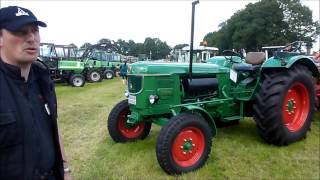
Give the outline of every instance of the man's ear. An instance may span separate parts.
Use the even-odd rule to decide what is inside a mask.
[[[0,47],[4,46],[3,45],[3,39],[2,30],[0,28]]]

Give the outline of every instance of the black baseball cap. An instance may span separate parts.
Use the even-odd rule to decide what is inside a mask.
[[[5,29],[11,31],[15,31],[27,24],[34,24],[42,27],[46,27],[47,25],[43,22],[42,21],[38,21],[34,14],[29,10],[28,9],[16,6],[9,6],[0,9],[0,29]]]

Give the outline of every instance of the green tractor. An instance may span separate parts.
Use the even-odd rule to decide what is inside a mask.
[[[67,82],[74,87],[82,87],[85,83],[85,79],[83,75],[85,71],[84,63],[76,59],[76,47],[68,45],[57,45],[50,43],[41,43],[39,51],[39,59],[43,61],[48,67],[50,71],[51,78],[56,82]]]
[[[248,52],[244,60],[237,53],[230,51],[224,51],[225,56],[211,58],[209,63],[193,63],[190,57],[189,63],[163,63],[141,62],[131,64],[128,75],[128,90],[125,94],[128,98],[116,104],[108,116],[108,130],[113,141],[123,143],[144,139],[148,136],[152,123],[162,126],[156,142],[156,157],[161,168],[168,174],[180,174],[195,170],[203,166],[209,157],[212,146],[212,138],[216,136],[218,132],[216,124],[220,122],[225,123],[241,121],[246,117],[252,117],[256,123],[257,131],[260,136],[265,142],[279,146],[284,146],[305,138],[307,133],[310,128],[315,109],[315,78],[319,83],[319,72],[313,60],[299,52],[300,42],[290,43],[295,51],[287,52],[282,48],[277,51],[274,56],[266,59],[264,52]],[[190,50],[191,58],[193,51],[193,17],[192,19],[191,42]],[[196,2],[192,3],[193,14]]]
[[[116,49],[115,45],[104,43],[100,43],[98,44],[92,45],[83,51],[81,58],[85,63],[85,67],[89,68],[90,69],[87,74],[87,80],[91,82],[101,81],[103,78],[106,79],[111,79],[116,76],[117,72],[118,70],[119,72],[119,67],[121,64],[121,57],[119,54],[115,53]]]
[[[50,68],[51,78],[57,82],[67,82],[75,87],[81,87],[85,85],[86,80],[93,83],[97,82],[101,82],[104,78],[111,79],[115,76],[116,68],[113,64],[112,58],[116,59],[114,54],[108,53],[99,49],[108,47],[112,49],[112,47],[101,44],[91,46],[85,49],[76,50],[76,47],[68,45],[57,45],[50,43],[41,43],[40,48],[40,59]]]

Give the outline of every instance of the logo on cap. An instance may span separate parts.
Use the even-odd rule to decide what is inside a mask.
[[[17,11],[16,16],[29,16],[29,14],[18,7],[18,13]]]

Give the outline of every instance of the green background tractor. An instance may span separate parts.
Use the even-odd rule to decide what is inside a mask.
[[[92,45],[85,49],[83,54],[82,54],[81,58],[85,63],[85,67],[88,68],[87,79],[88,81],[93,82],[101,81],[103,79],[111,79],[116,76],[117,72],[119,68],[122,63],[121,59],[121,55],[114,52],[114,51],[116,51],[115,47],[111,44],[104,43],[100,43],[98,44]],[[99,79],[96,78],[98,77]]]
[[[121,63],[121,55],[114,53],[108,53],[107,50],[114,49],[110,46],[105,44],[101,44],[93,45],[85,49],[76,50],[76,47],[68,45],[57,45],[50,43],[41,43],[40,50],[40,59],[49,67],[52,79],[53,79],[57,82],[67,82],[75,87],[80,87],[84,86],[86,80],[93,83],[100,82],[104,79],[112,79],[115,75],[118,67]]]
[[[68,82],[70,84],[75,87],[80,87],[84,86],[85,82],[84,74],[85,70],[84,63],[76,59],[76,52],[75,54],[76,47],[67,45],[55,45],[51,43],[41,43],[39,52],[39,56],[42,61],[47,65],[50,70],[51,78],[57,82],[64,81]]]

